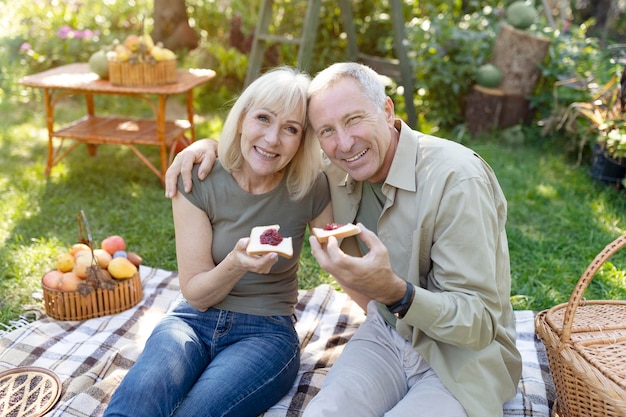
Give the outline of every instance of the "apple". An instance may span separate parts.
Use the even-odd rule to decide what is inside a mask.
[[[140,41],[141,41],[139,37],[137,35],[131,34],[125,39],[124,44],[125,47],[132,52],[137,52],[139,48]]]
[[[64,273],[56,269],[45,273],[42,279],[42,284],[46,287],[50,289],[55,289],[53,290],[59,289],[59,285]]]
[[[73,291],[77,290],[78,284],[82,281],[75,273],[70,271],[71,272],[65,272],[62,276],[59,285],[59,289],[65,291]]]
[[[78,256],[75,260],[73,272],[81,279],[86,279],[92,266],[94,261],[90,253],[89,255]]]
[[[126,62],[128,61],[130,57],[131,51],[128,50],[128,48],[121,44],[116,46],[113,52],[110,56],[114,61],[119,62]]]
[[[103,249],[99,248],[94,250],[94,255],[96,258],[100,267],[105,269],[109,266],[108,265],[112,258],[112,256],[110,253]]]
[[[101,248],[108,252],[108,253],[112,255],[118,251],[123,251],[126,249],[126,245],[125,241],[121,236],[115,235],[111,235],[104,239],[101,244]]]
[[[80,257],[85,256],[93,257],[91,249],[86,249],[88,250],[80,250],[74,254],[74,258],[76,259]]]
[[[64,272],[68,272],[73,270],[74,266],[74,257],[71,253],[67,252],[68,253],[63,253],[58,256],[56,262],[56,267],[59,271]]]
[[[70,253],[74,256],[76,257],[79,252],[84,251],[82,250],[90,251],[90,247],[86,244],[82,243],[77,243],[73,245],[72,245],[70,249]]]

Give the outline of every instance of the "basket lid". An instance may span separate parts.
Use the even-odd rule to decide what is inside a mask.
[[[59,377],[53,372],[43,368],[35,367],[18,367],[0,373],[0,415],[3,417],[38,417],[42,416],[51,409],[58,400],[61,394],[61,385]]]

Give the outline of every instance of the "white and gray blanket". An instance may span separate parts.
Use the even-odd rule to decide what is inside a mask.
[[[179,294],[177,273],[142,266],[140,270],[143,284],[144,298],[138,305],[119,314],[82,321],[60,321],[45,317],[8,332],[0,332],[0,372],[22,366],[35,366],[50,369],[58,375],[62,383],[62,396],[46,417],[60,416],[97,417],[102,415],[112,393],[140,353],[147,338],[158,321],[168,310]],[[299,375],[290,392],[278,403],[265,413],[263,417],[299,417],[309,400],[318,392],[324,377],[364,317],[360,309],[344,294],[327,285],[322,285],[310,290],[301,290],[296,310],[297,323],[296,327],[302,345],[302,357]],[[555,394],[543,345],[535,335],[533,311],[516,311],[517,343],[523,357],[523,373],[517,396],[504,405],[504,417],[549,417]]]

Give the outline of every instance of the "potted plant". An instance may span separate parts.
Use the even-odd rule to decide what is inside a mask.
[[[619,189],[624,188],[624,179],[626,175],[626,127],[623,122],[609,130],[595,142],[590,173],[593,179],[605,184],[614,186]]]
[[[620,100],[621,94],[620,78],[616,75],[605,84],[599,85],[592,81],[585,83],[585,87],[593,92],[588,100],[574,102],[551,117],[552,125],[544,124],[544,130],[560,131],[565,133],[577,142],[578,150],[578,164],[582,161],[583,151],[590,145],[592,149],[592,156],[590,174],[593,179],[605,184],[621,188],[626,172],[626,124]],[[558,102],[557,91],[559,86],[567,86],[572,87],[574,81],[581,80],[569,80],[556,83],[555,88],[555,101]]]

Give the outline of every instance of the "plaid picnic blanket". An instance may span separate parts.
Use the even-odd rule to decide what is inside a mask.
[[[70,416],[85,417],[97,417],[102,415],[112,393],[139,355],[147,338],[158,321],[168,310],[180,294],[177,273],[141,266],[144,299],[136,306],[119,314],[81,321],[60,321],[45,317],[8,332],[0,332],[0,372],[22,366],[36,366],[49,369],[56,373],[62,382],[62,396],[46,417]],[[296,327],[302,347],[300,372],[290,392],[278,403],[265,413],[264,417],[298,417],[310,399],[318,392],[324,377],[364,317],[363,313],[344,293],[338,292],[328,285],[321,285],[313,289],[300,291],[296,312],[297,322]],[[523,373],[517,396],[504,405],[504,417],[550,417],[550,411],[554,398],[554,390],[543,345],[535,336],[533,311],[517,311],[518,344],[524,360]]]

